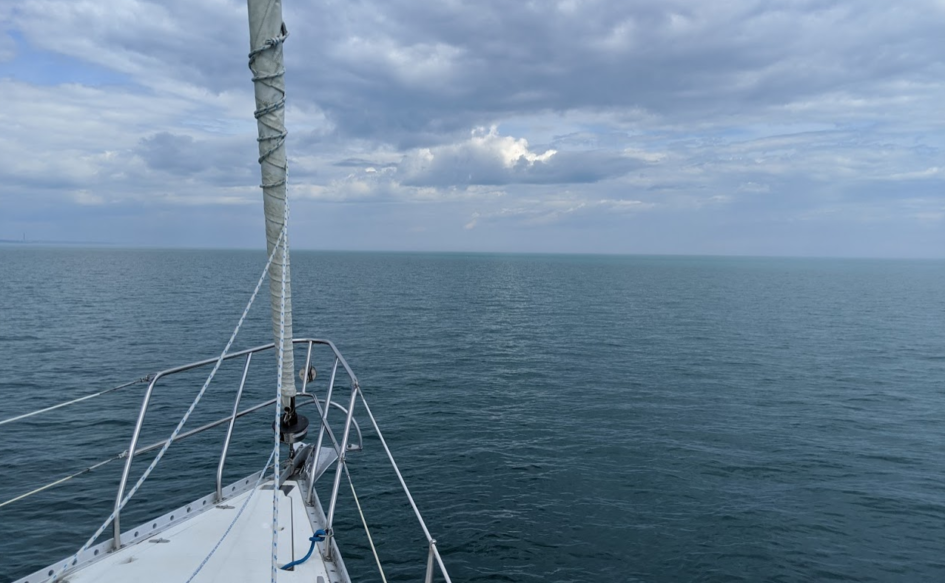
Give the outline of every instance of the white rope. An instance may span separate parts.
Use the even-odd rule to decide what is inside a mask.
[[[77,561],[79,555],[86,551],[103,532],[141,486],[162,458],[179,433],[201,399],[222,363],[240,330],[249,311],[254,302],[260,288],[267,275],[269,266],[273,260],[278,245],[286,236],[286,230],[284,226],[276,246],[271,254],[250,298],[238,322],[225,347],[216,361],[215,365],[198,394],[174,430],[157,455],[130,491],[121,501],[118,506],[79,550],[65,562],[54,580],[59,579],[72,561]]]
[[[383,583],[387,583],[386,577],[379,557],[377,552],[365,517],[363,512],[349,472],[345,462],[343,466],[359,513],[373,554]]]
[[[274,451],[275,459],[274,472],[272,538],[271,583],[276,583],[279,568],[278,561],[278,496],[280,489],[279,476],[280,434],[282,410],[282,371],[285,353],[286,275],[286,265],[288,261],[288,236],[287,232],[289,209],[287,196],[284,202],[283,226],[281,239],[282,249],[283,268],[281,274],[279,345],[277,364],[277,387],[274,438]]]
[[[258,489],[260,484],[265,476],[269,466],[273,459],[276,450],[272,451],[252,490],[227,528],[221,537],[218,541],[189,578],[186,583],[191,583],[210,559],[228,535],[248,505],[253,496]]]

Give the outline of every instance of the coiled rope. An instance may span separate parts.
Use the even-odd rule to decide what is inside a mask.
[[[302,558],[287,564],[281,567],[281,570],[292,570],[292,568],[307,561],[313,553],[316,547],[316,542],[323,542],[327,534],[325,530],[321,529],[317,529],[309,539],[311,543],[309,550]]]

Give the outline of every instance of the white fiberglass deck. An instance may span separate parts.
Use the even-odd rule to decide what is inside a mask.
[[[142,541],[109,554],[96,562],[68,575],[66,579],[69,583],[143,583],[173,581],[186,582],[227,529],[252,490],[232,498]],[[271,564],[272,510],[272,480],[260,486],[226,538],[195,579],[194,583],[224,583],[269,581]],[[279,521],[282,526],[278,542],[278,557],[280,566],[305,556],[309,548],[313,529],[297,483],[291,479],[285,483],[280,498]],[[324,561],[317,548],[309,560],[290,571],[279,570],[278,580],[288,582],[337,583],[344,581],[333,563]]]
[[[253,355],[276,350],[272,343],[152,373],[134,382],[53,406],[63,407],[139,383],[148,383],[128,449],[119,455],[35,489],[4,504],[38,493],[89,471],[113,459],[126,459],[113,513],[100,528],[96,543],[90,542],[75,555],[59,557],[57,561],[18,580],[14,583],[78,583],[227,582],[254,582],[270,580],[272,548],[272,482],[268,480],[256,487],[261,471],[224,486],[222,476],[235,420],[276,402],[275,398],[240,410],[240,398]],[[393,457],[354,374],[336,347],[329,340],[297,339],[292,342],[306,347],[306,371],[314,347],[327,347],[334,359],[324,399],[307,390],[308,374],[303,379],[302,391],[296,394],[298,408],[313,404],[318,410],[319,428],[316,445],[294,444],[295,455],[280,465],[280,474],[285,481],[279,495],[279,533],[277,565],[283,566],[306,556],[311,545],[310,538],[314,530],[327,529],[328,520],[314,489],[310,505],[303,502],[310,484],[316,483],[329,467],[335,465],[334,483],[327,506],[333,516],[339,494],[341,464],[346,464],[346,455],[339,460],[339,453],[363,451],[362,431],[354,415],[356,407],[363,409],[428,542],[426,581],[432,581],[437,570],[446,583],[451,583],[444,562]],[[229,423],[217,470],[215,491],[131,528],[121,528],[121,510],[147,475],[147,470],[129,490],[128,478],[135,457],[168,445],[224,424]],[[217,367],[238,358],[243,361],[243,374],[230,415],[179,434],[184,418],[169,438],[139,448],[138,439],[155,387],[169,376],[201,368]],[[332,560],[323,560],[324,541],[306,562],[290,571],[277,571],[282,582],[351,583],[335,539],[331,539]],[[346,406],[331,399],[338,372],[343,369],[351,384]],[[345,415],[342,433],[330,429],[328,411],[337,408]],[[50,407],[1,421],[5,424],[45,413]],[[197,575],[191,578],[230,527],[229,534]],[[240,508],[254,490],[252,498],[241,514]]]

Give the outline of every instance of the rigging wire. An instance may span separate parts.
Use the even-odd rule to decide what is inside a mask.
[[[0,426],[48,412],[74,404],[103,395],[131,386],[138,384],[150,382],[154,376],[149,375],[114,387],[65,402],[0,421]]]
[[[283,377],[282,372],[285,354],[285,340],[286,292],[286,267],[288,255],[288,225],[289,209],[287,195],[284,203],[282,250],[283,268],[281,272],[281,281],[279,331],[279,345],[277,363],[277,385],[276,408],[274,428],[274,455],[275,459],[274,470],[272,537],[271,583],[276,583],[279,568],[278,561],[278,495],[280,490],[279,473],[280,440],[281,426]]]
[[[277,244],[269,258],[257,284],[234,330],[204,384],[192,403],[166,442],[136,483],[103,523],[80,549],[73,556],[66,560],[54,580],[61,580],[62,575],[68,568],[70,564],[78,560],[79,555],[86,551],[111,523],[145,481],[169,448],[200,401],[234,342],[248,313],[256,298],[260,288],[267,275],[269,266],[273,260],[278,244],[282,242],[287,233],[284,225]]]
[[[81,475],[88,473],[113,461],[125,457],[126,451],[113,457],[97,463],[77,472],[54,481],[31,491],[15,497],[4,502],[0,503],[0,508],[46,490],[55,486],[63,483]]]
[[[275,583],[279,569],[277,558],[278,530],[278,508],[281,420],[282,416],[283,368],[285,362],[287,269],[288,265],[288,198],[285,186],[287,182],[287,161],[278,159],[274,162],[268,159],[284,148],[287,135],[284,123],[285,93],[284,85],[275,80],[283,78],[285,71],[281,65],[283,44],[288,36],[288,32],[283,21],[279,33],[252,49],[248,56],[248,65],[253,74],[253,82],[257,92],[257,109],[253,112],[258,123],[260,135],[257,140],[262,151],[264,141],[269,146],[258,158],[262,173],[264,199],[277,197],[281,189],[283,208],[283,223],[279,240],[272,247],[273,258],[282,244],[281,286],[279,312],[279,337],[276,406],[274,428],[274,456],[271,581]],[[276,71],[262,72],[257,69],[257,58],[270,51],[275,52]],[[264,86],[281,94],[277,100],[260,105],[260,86]],[[268,173],[265,167],[267,161],[281,171],[274,182],[266,182]],[[250,24],[253,25],[253,6],[250,4]],[[265,135],[264,126],[273,131],[274,135]],[[270,281],[270,293],[272,294],[272,281]],[[271,219],[267,213],[267,221]],[[269,115],[278,113],[282,115]]]
[[[365,517],[356,492],[346,463],[340,461],[343,465],[352,493],[355,502],[361,519],[373,554],[383,583],[387,583],[386,577],[378,554]]]

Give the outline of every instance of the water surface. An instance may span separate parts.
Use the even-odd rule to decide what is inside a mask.
[[[334,253],[292,252],[297,335],[332,338],[352,364],[456,581],[935,581],[945,578],[945,261]],[[4,418],[191,360],[215,356],[222,348],[266,259],[261,252],[71,249],[0,247],[0,417]],[[0,430],[0,501],[126,448],[143,390],[137,387]],[[0,510],[0,581],[12,580],[74,551],[109,513],[120,468],[112,464],[63,486]],[[365,451],[350,460],[356,486],[391,581],[421,578],[425,559],[422,536],[380,455],[380,444],[366,430]],[[174,446],[122,519],[128,527],[148,514],[211,492],[223,429]],[[268,454],[269,413],[243,419],[226,474],[230,481],[260,468]],[[165,437],[202,384],[196,374],[158,391],[142,443]],[[351,574],[364,580],[378,579],[350,497],[341,502],[340,538]],[[227,413],[239,370],[224,369],[192,424]],[[238,348],[270,342],[267,308],[261,303],[245,324]],[[276,363],[263,357],[248,389],[247,403],[270,396]],[[319,361],[318,388],[323,390],[329,368]]]

